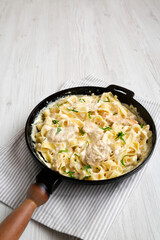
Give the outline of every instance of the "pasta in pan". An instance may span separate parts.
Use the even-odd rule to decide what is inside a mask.
[[[41,111],[34,121],[32,129],[32,137],[36,151],[42,161],[49,167],[63,175],[73,178],[89,180],[99,180],[113,178],[124,174],[130,171],[142,162],[149,153],[152,133],[149,129],[149,125],[146,125],[142,118],[140,118],[133,107],[122,104],[111,92],[106,92],[99,96],[93,95],[73,95],[62,98],[55,102],[49,103],[47,107],[41,110]]]

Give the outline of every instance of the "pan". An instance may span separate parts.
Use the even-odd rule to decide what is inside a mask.
[[[39,103],[33,110],[30,114],[26,123],[25,131],[25,135],[26,143],[31,154],[33,158],[40,166],[42,170],[36,177],[36,183],[31,185],[28,190],[26,200],[15,210],[1,223],[0,228],[0,240],[17,240],[20,236],[24,230],[30,219],[35,209],[39,206],[43,204],[48,200],[49,196],[59,185],[63,181],[70,181],[71,183],[92,185],[103,184],[115,183],[127,178],[136,173],[147,163],[151,156],[155,147],[156,141],[156,130],[154,122],[152,118],[148,112],[139,102],[134,99],[134,92],[120,86],[115,85],[111,85],[105,88],[88,86],[84,87],[77,87],[64,90],[55,93],[46,98]],[[123,175],[119,176],[115,178],[103,180],[87,180],[81,180],[64,176],[57,172],[47,167],[39,158],[34,148],[34,145],[31,137],[32,125],[35,119],[35,118],[42,109],[47,106],[49,102],[53,102],[61,98],[71,95],[90,95],[93,93],[96,95],[104,94],[102,93],[111,91],[113,95],[117,95],[120,102],[136,107],[139,114],[143,119],[146,123],[150,125],[150,129],[152,132],[152,140],[150,153],[148,155],[140,165],[131,171]]]

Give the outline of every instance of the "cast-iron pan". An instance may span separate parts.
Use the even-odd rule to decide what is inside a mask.
[[[77,87],[64,90],[57,92],[41,101],[33,110],[29,116],[27,122],[26,121],[25,134],[26,142],[29,150],[34,159],[42,168],[41,172],[37,175],[36,179],[36,183],[32,185],[29,189],[27,194],[27,198],[18,209],[17,209],[10,215],[3,222],[0,227],[0,233],[2,229],[4,234],[2,239],[10,239],[15,240],[19,238],[28,222],[35,208],[41,205],[46,202],[49,196],[57,187],[62,181],[70,181],[71,183],[82,184],[90,184],[94,185],[99,184],[106,184],[119,181],[129,177],[134,174],[138,172],[147,162],[150,158],[153,152],[155,146],[156,140],[156,130],[154,122],[152,118],[146,109],[138,102],[134,98],[134,92],[125,88],[115,85],[111,85],[105,88],[99,87],[93,87],[89,86],[85,87]],[[31,138],[32,125],[34,121],[40,110],[47,106],[49,102],[53,102],[61,98],[65,97],[69,95],[90,95],[93,93],[96,95],[100,95],[104,93],[109,91],[113,93],[113,95],[117,95],[119,100],[123,103],[136,107],[139,114],[143,118],[146,123],[150,125],[150,129],[152,132],[152,145],[151,150],[149,154],[146,158],[138,167],[127,173],[118,177],[110,179],[92,181],[94,180],[80,180],[71,178],[64,176],[53,170],[47,167],[39,158],[34,148],[33,142]],[[11,229],[8,232],[7,229]]]
[[[29,149],[33,157],[38,164],[42,167],[42,171],[40,175],[44,177],[44,181],[46,181],[50,175],[51,182],[53,184],[59,180],[62,180],[69,181],[73,183],[84,184],[105,184],[121,180],[130,176],[140,170],[141,167],[145,165],[145,164],[149,159],[150,158],[154,148],[156,140],[156,131],[154,122],[150,115],[144,107],[133,98],[134,94],[133,92],[129,90],[119,86],[113,85],[109,86],[105,88],[99,87],[90,87],[92,86],[85,87],[80,87],[72,88],[60,91],[46,98],[37,105],[33,110],[29,116],[26,125],[25,132],[26,142]],[[71,178],[64,176],[53,170],[47,167],[39,158],[34,148],[34,146],[31,137],[32,125],[34,121],[36,116],[37,116],[41,109],[47,106],[49,102],[53,102],[61,98],[65,97],[69,95],[90,95],[93,93],[96,95],[100,95],[109,91],[113,93],[113,94],[118,96],[118,98],[121,102],[136,107],[140,115],[144,119],[146,123],[150,125],[152,133],[153,133],[152,140],[152,149],[149,155],[148,156],[138,167],[131,171],[125,174],[115,178],[104,180],[96,180],[98,181],[92,180],[80,180]]]

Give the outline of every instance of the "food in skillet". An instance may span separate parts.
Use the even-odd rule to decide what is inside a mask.
[[[149,125],[146,125],[142,118],[137,114],[136,109],[132,106],[128,106],[121,103],[110,91],[99,96],[93,95],[73,95],[62,98],[55,102],[49,103],[47,107],[41,110],[41,111],[34,121],[32,131],[32,138],[34,142],[34,146],[41,160],[49,167],[63,175],[73,178],[89,180],[99,180],[113,178],[124,174],[130,171],[136,167],[146,158],[149,153],[152,133],[149,129]]]

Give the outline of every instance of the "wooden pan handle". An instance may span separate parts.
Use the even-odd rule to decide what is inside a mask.
[[[29,189],[28,188],[27,196],[23,203],[8,216],[0,225],[0,240],[18,240],[28,223],[35,209],[39,206],[43,204],[48,200],[49,196],[47,192],[46,188],[44,184],[37,183],[32,185],[31,185]]]

